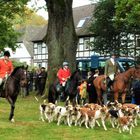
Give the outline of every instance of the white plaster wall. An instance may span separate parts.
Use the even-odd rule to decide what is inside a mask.
[[[10,52],[11,56],[10,58],[15,58],[19,60],[21,62],[25,62],[29,65],[31,65],[31,57],[29,53],[23,43],[18,43],[19,47],[17,48],[15,52],[14,52],[9,48],[4,49],[7,50]]]

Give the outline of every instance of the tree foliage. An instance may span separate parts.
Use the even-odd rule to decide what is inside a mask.
[[[124,29],[125,30],[126,30],[133,33],[140,33],[140,19],[139,21],[140,17],[140,0],[116,0],[116,6],[115,4],[116,10],[115,17],[117,27],[118,26],[123,25]]]
[[[45,25],[49,22],[43,18],[43,17],[36,14],[35,11],[32,10],[26,7],[24,12],[25,14],[25,16],[23,17],[21,17],[17,15],[17,18],[13,21],[15,21],[15,25],[13,25],[17,28],[15,29],[18,29],[25,26],[32,25],[40,26],[41,25]]]
[[[8,47],[13,49],[13,51],[16,47],[15,45],[17,41],[18,33],[15,32],[14,27],[15,22],[14,22],[17,15],[20,16],[24,17],[24,11],[25,5],[28,0],[0,0],[0,28],[1,26],[0,35],[0,50],[4,50],[5,47]]]
[[[130,48],[133,44],[134,46],[132,39],[131,41],[132,35],[132,34],[137,33],[139,33],[140,29],[140,21],[138,20],[140,17],[140,0],[99,0],[99,1],[95,10],[93,14],[93,21],[91,26],[90,29],[95,35],[95,39],[92,45],[95,49],[95,51],[101,54],[109,54],[110,51],[114,50],[124,55],[128,55],[129,52],[130,54],[129,46]]]
[[[113,18],[115,14],[115,0],[100,0],[98,3],[96,8],[93,14],[93,21],[90,28],[90,32],[91,30],[95,35],[94,45],[95,51],[102,54],[107,53],[114,49],[116,49],[118,42],[117,43],[118,39],[116,36],[118,36],[119,32],[114,26],[114,20]]]

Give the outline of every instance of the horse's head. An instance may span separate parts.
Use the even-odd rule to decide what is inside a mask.
[[[17,67],[16,67],[11,74],[11,78],[12,76],[15,80],[19,81],[20,85],[20,86],[25,87],[27,84],[27,67],[21,66]]]
[[[132,77],[135,79],[136,77],[136,79],[140,79],[140,66],[136,66],[131,68],[126,71],[127,76]]]
[[[134,74],[134,78],[139,79],[140,79],[140,65],[136,65],[135,68]]]
[[[82,80],[82,75],[80,71],[81,70],[76,70],[71,76],[70,80],[74,81],[77,87],[78,83]]]

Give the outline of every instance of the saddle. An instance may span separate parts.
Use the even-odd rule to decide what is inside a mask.
[[[109,92],[113,91],[113,90],[112,86],[115,80],[112,80],[108,77],[102,81],[104,82],[102,83],[106,84],[107,89],[106,87],[107,92]]]
[[[61,92],[62,90],[62,86],[58,80],[56,83],[56,90],[57,92]]]
[[[6,83],[7,79],[5,78],[4,78],[1,85],[0,86],[0,90],[5,90]]]

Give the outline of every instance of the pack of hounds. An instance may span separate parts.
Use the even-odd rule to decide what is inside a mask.
[[[128,103],[122,104],[118,102],[108,102],[107,105],[103,105],[103,106],[96,104],[91,103],[87,103],[81,106],[82,105],[77,104],[73,106],[67,99],[65,106],[60,106],[56,104],[43,102],[39,107],[40,113],[40,121],[41,119],[44,123],[46,121],[50,123],[54,121],[55,122],[59,125],[63,123],[69,126],[70,128],[72,125],[79,126],[85,126],[87,129],[96,127],[97,124],[97,126],[101,126],[100,123],[101,123],[104,130],[107,131],[106,123],[108,119],[110,123],[113,128],[117,128],[120,134],[121,133],[127,131],[131,134],[132,134],[132,129],[138,125],[137,120],[138,122],[138,118],[140,118],[140,109],[138,105]]]

